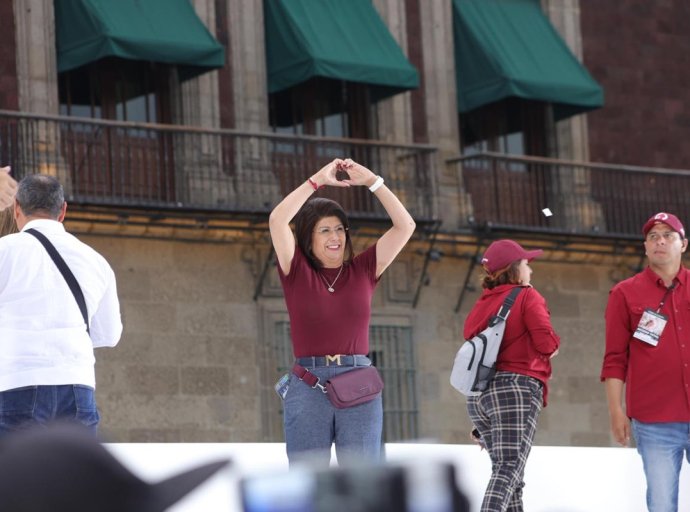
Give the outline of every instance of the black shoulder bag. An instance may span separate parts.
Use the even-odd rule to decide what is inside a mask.
[[[60,271],[68,285],[78,305],[86,325],[86,331],[90,334],[87,308],[82,290],[78,282],[66,263],[52,243],[44,235],[35,229],[31,228],[24,231],[34,236],[44,247]]]

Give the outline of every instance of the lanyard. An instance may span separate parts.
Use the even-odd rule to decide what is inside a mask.
[[[667,288],[665,293],[660,302],[658,307],[656,311],[657,313],[661,313],[660,312],[667,299],[669,295],[674,289],[676,285],[676,282],[673,282],[672,285]]]

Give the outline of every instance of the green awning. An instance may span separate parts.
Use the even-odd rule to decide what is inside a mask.
[[[189,78],[224,66],[224,49],[213,37],[199,18],[188,0],[54,0],[56,31],[58,72],[62,72],[77,68],[105,57],[117,57],[125,59],[177,64],[182,78]]]
[[[372,4],[371,0],[264,0],[266,47],[269,93],[278,92],[317,76],[340,80],[369,84],[375,88],[373,95],[378,99],[419,87],[419,77],[416,69],[407,59]]]
[[[462,113],[510,97],[548,102],[552,104],[556,120],[601,107],[603,103],[603,90],[572,53],[542,11],[539,0],[453,0],[453,10],[458,109]]]

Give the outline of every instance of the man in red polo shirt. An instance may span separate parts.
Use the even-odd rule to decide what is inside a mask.
[[[690,286],[689,270],[681,265],[681,258],[688,245],[683,225],[675,215],[661,212],[653,216],[643,225],[644,245],[649,265],[643,271],[619,283],[611,290],[606,310],[606,348],[601,375],[606,388],[612,433],[617,442],[626,446],[632,432],[643,462],[647,485],[647,505],[650,512],[676,512],[678,508],[678,484],[683,455],[690,461]],[[626,392],[625,409],[621,406],[624,384]]]

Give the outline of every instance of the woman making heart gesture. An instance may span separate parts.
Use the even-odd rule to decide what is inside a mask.
[[[288,195],[277,205],[270,215],[269,226],[290,321],[290,329],[295,362],[308,370],[324,383],[331,377],[372,364],[367,356],[369,349],[369,327],[372,297],[381,275],[397,256],[414,232],[415,222],[400,201],[372,171],[349,159],[334,159]],[[382,409],[381,395],[366,403],[343,409],[334,407],[319,387],[312,387],[291,373],[284,398],[284,429],[287,452],[290,463],[307,458],[328,466],[332,442],[340,464],[347,459],[381,459]],[[337,202],[323,198],[311,198],[315,191],[326,186],[343,187],[366,186],[379,200],[392,221],[392,226],[375,243],[358,255],[354,254],[347,215]],[[338,170],[347,173],[347,179],[337,179]],[[295,235],[289,226],[294,217]]]

